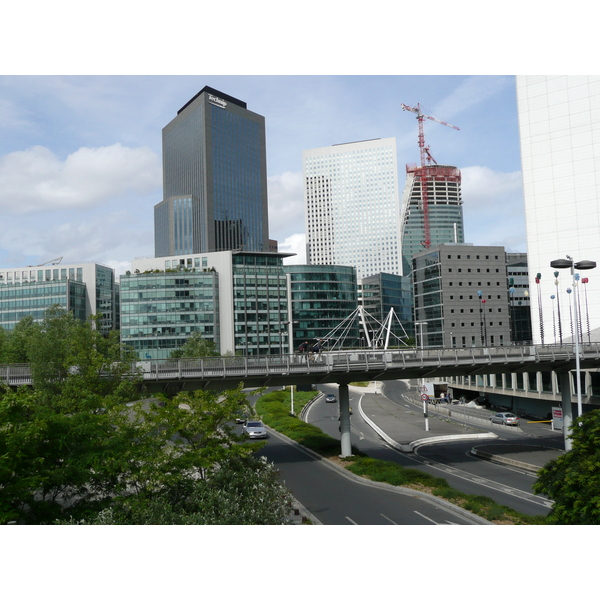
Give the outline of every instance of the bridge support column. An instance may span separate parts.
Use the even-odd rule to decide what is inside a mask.
[[[570,451],[572,448],[572,443],[569,436],[573,419],[572,412],[572,402],[571,379],[569,371],[562,371],[557,373],[559,377],[561,393],[561,403],[563,418],[563,432],[565,447],[565,451]]]
[[[341,457],[348,457],[352,455],[351,446],[351,433],[349,405],[349,389],[347,384],[339,384],[339,400],[340,422],[341,444]]]

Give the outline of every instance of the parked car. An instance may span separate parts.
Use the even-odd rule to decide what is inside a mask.
[[[519,417],[512,413],[508,412],[501,412],[503,413],[498,413],[490,417],[491,423],[498,423],[506,425],[511,425],[518,426],[520,421]]]
[[[263,424],[259,421],[246,421],[242,427],[242,432],[250,438],[253,439],[263,438],[267,438],[267,433],[266,429]]]
[[[326,403],[335,403],[337,400],[335,395],[331,394],[327,394],[325,399]]]

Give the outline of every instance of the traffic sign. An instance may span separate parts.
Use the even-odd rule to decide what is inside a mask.
[[[421,396],[421,400],[423,401],[427,401],[429,398],[430,397],[426,394],[422,394]]]

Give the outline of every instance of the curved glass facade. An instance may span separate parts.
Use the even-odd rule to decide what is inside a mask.
[[[284,268],[290,280],[290,297],[293,326],[293,349],[304,341],[325,338],[345,319],[349,317],[357,309],[358,301],[356,271],[355,267],[315,265],[289,265]],[[347,334],[347,344],[359,343],[359,328],[356,322]]]

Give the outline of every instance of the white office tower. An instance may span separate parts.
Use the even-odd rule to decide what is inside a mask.
[[[355,266],[358,279],[382,272],[401,275],[400,242],[400,212],[395,138],[385,138],[337,145],[303,151],[304,168],[307,246],[307,264]]]
[[[574,313],[580,314],[580,342],[600,341],[600,213],[598,204],[600,194],[600,76],[548,76],[517,76],[517,91],[525,205],[533,336],[535,343],[570,342],[574,340]],[[593,270],[574,271],[581,277],[575,289],[569,267],[558,270],[550,266],[551,261],[568,256],[576,263],[585,260],[595,261],[599,266]],[[557,286],[554,271],[559,273]]]

